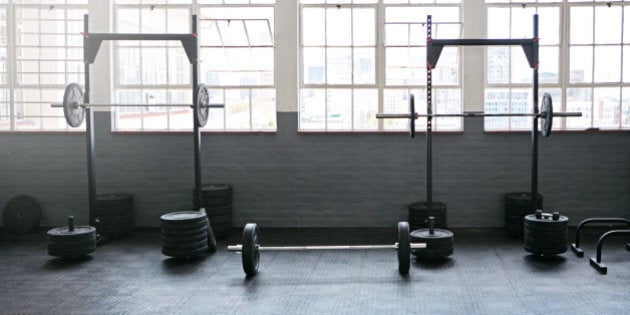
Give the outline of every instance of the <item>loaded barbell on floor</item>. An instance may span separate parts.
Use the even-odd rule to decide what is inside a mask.
[[[84,103],[84,94],[80,86],[75,83],[71,83],[66,86],[63,99],[63,103],[57,103],[51,104],[51,107],[62,107],[64,110],[64,116],[68,124],[72,127],[77,127],[81,125],[85,118],[85,108],[88,107],[174,107],[189,107],[194,109],[197,113],[197,117],[196,124],[200,127],[204,127],[208,120],[210,108],[223,108],[225,104],[210,104],[207,87],[203,84],[199,84],[194,91],[194,104],[133,104],[111,103]]]
[[[244,271],[248,277],[254,276],[258,271],[260,251],[298,251],[321,250],[356,250],[379,249],[397,249],[398,263],[399,274],[404,275],[408,274],[410,267],[410,259],[411,249],[422,249],[426,248],[426,243],[410,243],[410,231],[408,222],[399,222],[397,227],[398,229],[398,240],[395,244],[389,245],[346,245],[298,246],[260,246],[260,233],[257,224],[253,223],[246,224],[243,231],[243,244],[228,246],[227,251],[239,251],[242,255],[242,262]]]
[[[421,117],[433,118],[448,117],[524,117],[529,117],[540,118],[542,122],[541,134],[545,137],[551,136],[553,117],[582,117],[582,112],[563,112],[553,113],[552,97],[546,92],[543,97],[541,111],[538,113],[496,113],[474,112],[466,112],[459,114],[420,114],[415,111],[415,103],[413,94],[410,95],[410,114],[386,114],[380,113],[376,115],[377,119],[410,119],[410,133],[411,137],[415,137],[415,120]]]

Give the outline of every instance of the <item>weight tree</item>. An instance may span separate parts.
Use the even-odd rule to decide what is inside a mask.
[[[208,103],[208,94],[205,85],[198,83],[198,65],[199,61],[198,54],[197,15],[192,15],[192,32],[185,34],[127,34],[105,33],[89,33],[89,16],[84,14],[83,51],[85,79],[84,92],[83,94],[75,83],[67,86],[63,105],[53,104],[53,107],[64,107],[64,114],[67,121],[71,126],[77,127],[85,117],[86,127],[86,136],[88,179],[90,222],[92,222],[96,203],[95,157],[94,124],[94,116],[92,107],[105,106],[141,106],[145,104],[90,104],[90,67],[94,62],[103,41],[151,40],[156,41],[180,41],[192,67],[192,75],[193,105],[189,104],[149,104],[153,106],[186,106],[193,107],[193,124],[194,170],[195,186],[194,193],[196,198],[193,197],[194,209],[200,209],[202,178],[201,153],[201,138],[200,127],[204,126],[208,118],[209,107],[221,108],[223,104],[216,104],[212,105]],[[73,90],[80,95],[73,94],[69,96],[68,92]]]

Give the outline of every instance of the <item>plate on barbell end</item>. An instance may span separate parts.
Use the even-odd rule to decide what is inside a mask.
[[[82,105],[84,104],[84,97],[83,92],[79,84],[71,83],[66,86],[63,99],[63,104],[64,116],[68,124],[72,127],[76,127],[80,126],[83,122],[85,118],[85,109]]]
[[[160,217],[161,222],[163,226],[165,225],[167,226],[185,224],[200,224],[203,222],[205,225],[206,214],[198,211],[182,211],[178,212],[174,212],[165,214]]]
[[[410,259],[411,250],[410,245],[409,224],[406,222],[399,222],[397,227],[398,231],[398,246],[397,250],[398,262],[398,270],[401,275],[406,275],[409,273],[411,257]]]
[[[4,225],[8,232],[14,234],[26,234],[34,230],[39,225],[42,209],[38,201],[32,197],[27,195],[18,195],[7,202],[3,211],[3,219]]]
[[[208,121],[209,115],[209,96],[207,88],[205,84],[199,84],[195,90],[195,94],[194,101],[195,99],[194,109],[197,113],[197,118],[196,123],[198,127],[204,127]]]
[[[544,137],[548,137],[551,135],[553,119],[553,111],[552,100],[551,96],[546,92],[543,96],[541,112],[545,114],[541,116],[541,132]]]
[[[247,223],[244,228],[243,233],[242,255],[242,259],[243,269],[247,277],[251,277],[255,275],[258,271],[259,263],[259,253],[260,233],[257,224],[253,223]]]

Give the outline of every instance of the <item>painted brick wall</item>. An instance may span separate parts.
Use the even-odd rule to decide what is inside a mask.
[[[387,227],[406,218],[406,204],[425,199],[425,142],[421,133],[415,140],[399,134],[337,134],[333,135],[297,134],[297,113],[279,113],[277,134],[203,134],[203,182],[227,182],[234,186],[234,221],[237,226],[251,221],[270,227],[352,227],[356,226]],[[449,225],[459,227],[494,227],[503,225],[503,193],[530,190],[530,133],[483,133],[481,119],[466,118],[464,134],[435,134],[434,139],[434,200],[447,203]],[[110,114],[96,113],[96,156],[98,192],[128,192],[134,194],[137,226],[158,226],[160,214],[189,209],[192,204],[193,170],[192,134],[127,134],[110,132]],[[573,225],[588,216],[630,216],[630,135],[626,133],[603,133],[557,133],[540,141],[540,174],[539,189],[545,199],[545,211],[561,211],[569,217]],[[17,194],[32,194],[45,207],[41,225],[63,225],[68,214],[74,214],[82,224],[88,221],[85,134],[8,134],[0,134],[0,205]]]

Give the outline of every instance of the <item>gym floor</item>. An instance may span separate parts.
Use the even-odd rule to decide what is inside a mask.
[[[129,237],[103,244],[91,257],[70,263],[47,256],[45,230],[23,236],[8,235],[0,230],[0,313],[34,313],[227,314],[350,314],[354,313],[407,314],[628,314],[630,310],[630,253],[625,248],[626,239],[611,239],[604,247],[603,262],[609,266],[608,275],[601,275],[589,265],[588,257],[594,255],[596,233],[584,233],[585,258],[577,258],[570,250],[561,255],[543,259],[528,254],[518,239],[505,234],[502,229],[453,229],[456,238],[454,255],[444,261],[431,263],[413,263],[408,278],[398,275],[396,255],[393,250],[374,250],[299,252],[261,252],[260,273],[249,280],[244,277],[240,254],[226,251],[226,245],[240,243],[241,232],[235,229],[228,238],[219,241],[219,251],[193,260],[174,260],[162,255],[159,230],[139,230]],[[395,229],[261,229],[262,245],[353,244],[393,244],[396,236]]]

